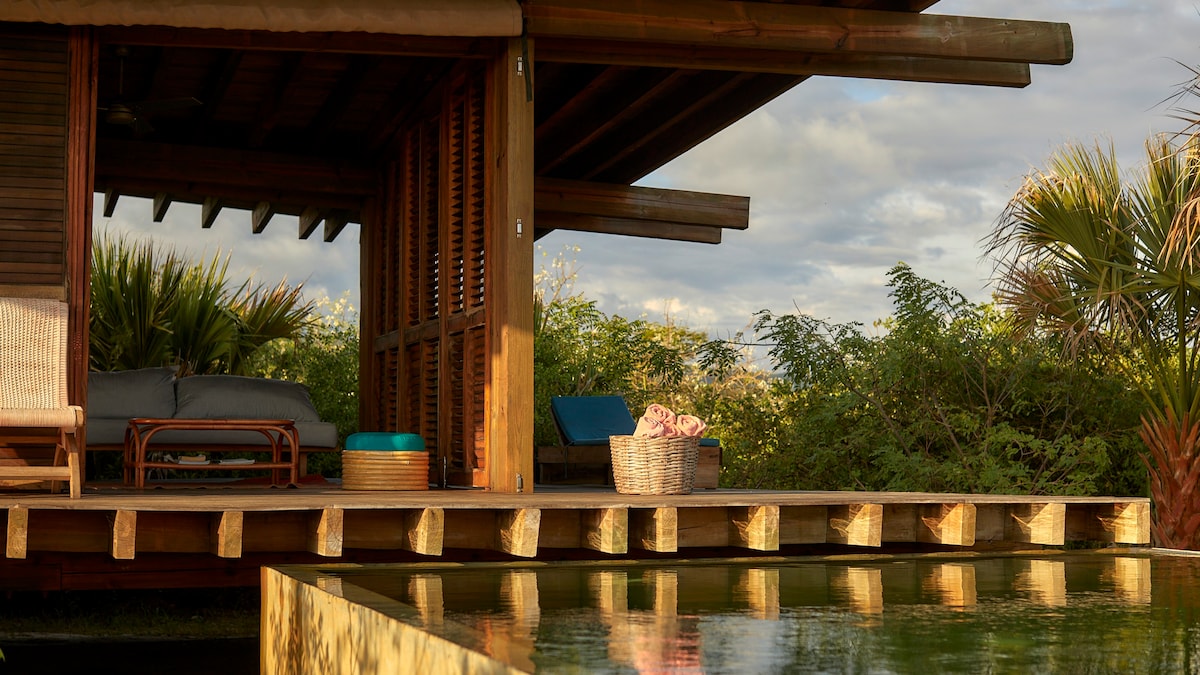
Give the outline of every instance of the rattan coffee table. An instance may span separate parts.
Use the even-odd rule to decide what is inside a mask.
[[[144,488],[147,469],[200,470],[271,470],[271,484],[299,484],[299,442],[293,419],[197,419],[175,418],[132,418],[126,429],[124,447],[124,481],[126,485],[132,483],[139,488]],[[164,446],[150,448],[150,441],[157,433],[168,430],[221,431],[251,431],[260,433],[267,438],[269,447],[239,445],[233,446],[214,445],[204,448],[208,452],[270,452],[272,458],[268,461],[241,464],[210,463],[196,464],[147,460],[147,450],[157,450]],[[286,441],[290,457],[285,461],[283,457],[283,448]],[[288,481],[282,480],[284,468],[288,471]]]

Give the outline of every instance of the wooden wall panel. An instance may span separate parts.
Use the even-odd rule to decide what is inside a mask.
[[[41,34],[31,37],[0,33],[0,285],[46,285],[65,286],[67,277],[66,239],[67,205],[67,160],[69,73],[67,32],[63,30],[57,34]]]

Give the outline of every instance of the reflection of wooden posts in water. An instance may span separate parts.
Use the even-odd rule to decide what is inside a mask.
[[[505,615],[494,621],[489,619],[486,633],[489,639],[485,645],[485,653],[530,672],[535,668],[532,658],[535,646],[534,642],[540,621],[540,610],[537,572],[530,570],[513,570],[504,574],[500,582],[500,602]]]
[[[1066,605],[1066,570],[1064,561],[1031,559],[1031,560],[1018,561],[1024,565],[1025,569],[1016,573],[1013,584],[1014,589],[1027,592],[1032,602],[1050,607],[1057,607]]]
[[[929,589],[938,595],[942,605],[957,608],[973,608],[977,604],[976,566],[971,563],[944,563],[930,567],[922,583],[923,588]]]
[[[764,620],[778,620],[780,611],[780,572],[778,568],[751,568],[743,570],[734,588],[735,598],[744,600],[754,618]]]
[[[1102,579],[1112,584],[1114,592],[1120,599],[1133,604],[1150,604],[1152,599],[1151,560],[1146,557],[1131,557],[1119,556],[1112,559],[1112,566],[1102,573]]]
[[[847,567],[842,571],[831,576],[831,585],[844,591],[850,609],[855,612],[863,614],[880,614],[883,610],[883,586],[881,569],[866,567]]]
[[[436,628],[443,626],[445,605],[443,589],[443,577],[439,574],[418,574],[409,579],[408,590],[410,602],[416,609],[425,627]]]

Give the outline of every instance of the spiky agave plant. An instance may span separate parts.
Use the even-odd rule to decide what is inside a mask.
[[[183,374],[222,373],[242,374],[248,357],[256,350],[274,339],[296,336],[309,320],[313,305],[302,298],[302,286],[289,287],[284,281],[273,287],[252,284],[250,279],[231,290],[227,277],[229,257],[217,253],[204,263],[189,263],[170,249],[158,250],[150,241],[130,243],[129,239],[101,237],[93,248],[92,280],[91,367],[101,370],[118,370],[176,364]]]

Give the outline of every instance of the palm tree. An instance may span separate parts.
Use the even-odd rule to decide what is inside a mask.
[[[1074,354],[1087,350],[1107,356],[1126,370],[1130,383],[1142,392],[1147,403],[1139,433],[1148,450],[1141,456],[1149,471],[1155,517],[1152,529],[1158,545],[1195,550],[1200,544],[1200,427],[1200,267],[1200,240],[1185,235],[1196,230],[1194,216],[1186,206],[1200,188],[1200,140],[1188,139],[1178,146],[1167,136],[1155,136],[1146,142],[1147,163],[1124,182],[1112,148],[1067,144],[1048,160],[1048,168],[1030,174],[997,222],[987,252],[996,262],[997,299],[1013,308],[1026,328],[1056,332]]]
[[[295,337],[310,319],[314,304],[302,300],[301,287],[252,285],[249,279],[233,290],[227,282],[228,257],[222,259],[218,253],[205,263],[191,264],[171,250],[157,251],[151,242],[130,243],[127,239],[101,237],[93,248],[91,286],[90,364],[96,370],[120,370],[168,365],[178,365],[181,375],[211,373],[242,374],[249,358],[259,348],[275,339]]]

